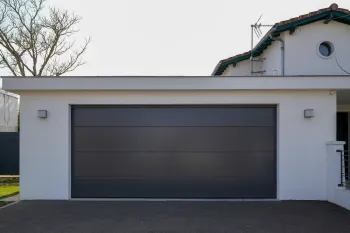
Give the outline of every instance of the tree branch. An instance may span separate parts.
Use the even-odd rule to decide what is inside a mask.
[[[43,14],[46,0],[0,0],[0,48],[1,56],[0,65],[8,68],[13,75],[20,75],[25,76],[28,71],[30,75],[39,76],[47,74],[61,75],[67,72],[71,71],[84,64],[82,57],[86,50],[91,39],[86,40],[82,48],[74,51],[75,41],[70,42],[70,37],[79,31],[75,26],[80,22],[81,17],[67,11],[51,7],[48,14]]]
[[[6,56],[4,56],[4,55],[0,50],[0,56],[2,60],[1,61],[6,64],[6,66],[9,70],[10,68],[10,70],[14,76],[18,76],[17,75],[15,71],[9,63],[6,58]]]

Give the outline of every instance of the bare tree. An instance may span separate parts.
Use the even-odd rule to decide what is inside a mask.
[[[85,63],[82,59],[82,56],[86,50],[92,38],[87,38],[82,46],[75,48],[75,41],[70,39],[72,35],[79,31],[76,27],[82,18],[72,13],[52,7],[46,8],[44,4],[47,0],[0,0],[0,67],[9,69],[14,76],[59,76],[63,74],[74,70]]]

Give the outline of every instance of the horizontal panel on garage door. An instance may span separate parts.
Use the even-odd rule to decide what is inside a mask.
[[[78,179],[74,187],[74,197],[81,198],[190,198],[204,198],[209,199],[216,198],[237,198],[241,199],[248,198],[275,198],[275,190],[275,179],[262,179],[255,177],[241,177],[243,178],[231,179],[226,179],[222,178],[218,179],[194,180],[190,179],[184,180],[163,180],[141,179],[90,179],[86,178]]]
[[[274,171],[273,167],[275,166],[274,161],[274,152],[174,152],[170,153],[158,152],[122,152],[118,153],[112,152],[76,152],[74,157],[76,166],[75,173],[75,177],[91,177],[102,178],[110,176],[117,177],[168,177],[172,178],[181,177],[205,178],[210,177],[224,177],[256,176],[255,173],[260,173],[273,175]],[[248,173],[247,170],[256,172]],[[142,167],[137,165],[142,163]],[[263,168],[261,164],[265,165]]]
[[[126,108],[122,106],[97,106],[91,107],[77,106],[74,116],[79,121],[73,121],[73,126],[160,126],[244,126],[275,126],[275,107],[264,107],[254,108],[242,106],[196,106],[198,107],[187,106],[130,106]]]
[[[97,106],[73,106],[72,114],[72,197],[81,197],[164,198],[276,198],[276,112],[274,106]]]
[[[74,129],[75,150],[80,151],[93,150],[106,151],[110,150],[125,151],[228,151],[268,151],[275,150],[275,142],[270,140],[275,136],[275,127],[90,127],[78,127]]]

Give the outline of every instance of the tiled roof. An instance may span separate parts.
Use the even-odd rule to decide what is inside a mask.
[[[307,14],[301,15],[297,17],[292,18],[288,20],[285,20],[275,24],[275,27],[284,25],[298,21],[304,19],[314,16],[318,15],[325,12],[334,11],[341,12],[350,15],[350,11],[348,9],[338,8],[338,5],[334,3],[329,7],[320,9],[321,10],[311,12]]]
[[[285,31],[321,20],[329,19],[346,24],[350,24],[350,11],[347,9],[339,8],[337,4],[333,3],[330,7],[325,8],[296,17],[276,23],[272,28],[266,35],[274,34],[272,36],[278,36],[281,32]],[[229,65],[245,60],[249,59],[251,56],[251,51],[249,51],[244,53],[233,56],[226,59],[221,60],[216,67],[212,75],[221,75]],[[273,42],[268,36],[264,36],[263,38],[254,49],[254,56],[258,56]]]
[[[222,61],[224,62],[229,61],[233,59],[237,59],[236,58],[248,56],[249,58],[251,55],[251,51],[246,52],[241,54],[238,54],[232,57],[226,58],[228,59],[223,59]]]

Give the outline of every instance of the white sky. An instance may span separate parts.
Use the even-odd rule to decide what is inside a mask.
[[[175,75],[210,75],[219,60],[250,50],[250,26],[264,13],[261,23],[270,24],[306,13],[330,6],[334,0],[296,0],[292,1],[278,0],[252,0],[248,1],[222,0],[98,0],[91,1],[83,0],[49,0],[49,3],[61,8],[73,11],[83,17],[80,27],[81,31],[79,36],[92,36],[92,41],[84,58],[88,64],[67,75]],[[337,0],[338,7],[350,9],[350,0]]]

